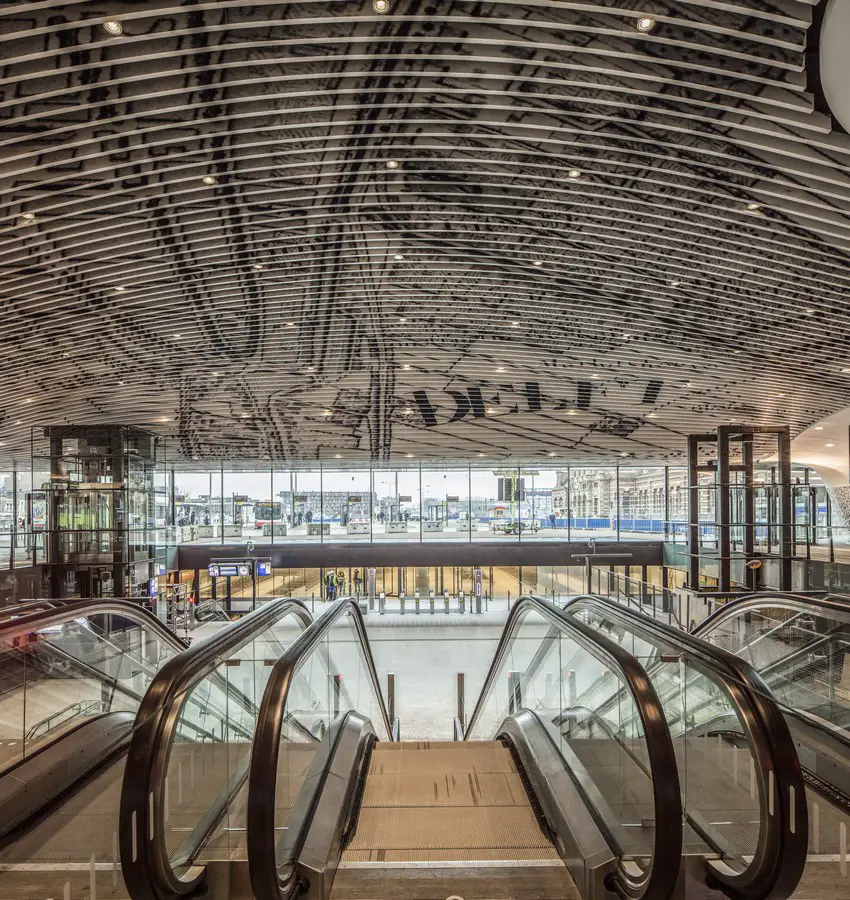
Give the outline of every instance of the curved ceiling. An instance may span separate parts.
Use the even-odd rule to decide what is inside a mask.
[[[31,426],[60,422],[151,423],[174,436],[184,459],[499,459],[680,459],[685,435],[728,422],[789,423],[795,433],[848,404],[850,244],[850,140],[814,109],[804,64],[813,4],[794,0],[610,0],[502,2],[390,0],[386,15],[367,2],[40,2],[3,7],[0,141],[2,453],[26,456]]]

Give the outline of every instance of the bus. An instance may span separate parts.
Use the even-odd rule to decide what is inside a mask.
[[[262,500],[264,501],[257,501],[254,505],[254,520],[255,528],[259,529],[266,525],[271,525],[273,521],[279,524],[281,521],[281,501]]]

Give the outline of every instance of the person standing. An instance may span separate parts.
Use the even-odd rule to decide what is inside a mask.
[[[355,595],[359,600],[361,585],[361,578],[360,574],[359,569],[355,569],[353,573],[353,580]]]
[[[337,579],[338,591],[340,596],[344,596],[345,594],[346,577],[345,573],[343,569],[339,569],[337,573]]]

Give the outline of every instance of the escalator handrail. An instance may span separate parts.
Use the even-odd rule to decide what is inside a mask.
[[[374,693],[378,700],[381,722],[388,740],[392,740],[393,728],[386,707],[359,604],[353,597],[345,597],[338,600],[309,628],[297,638],[273,667],[265,689],[258,716],[248,781],[247,826],[247,840],[250,880],[256,900],[287,900],[294,893],[295,883],[290,890],[283,890],[278,873],[276,854],[277,833],[275,829],[278,759],[288,694],[295,674],[302,660],[309,657],[336,623],[346,614],[351,613],[361,648],[364,654]],[[296,825],[303,837],[310,823],[303,822]],[[299,847],[298,838],[289,837],[290,846]]]
[[[96,599],[79,601],[41,610],[0,623],[0,644],[26,634],[38,631],[51,626],[69,623],[79,618],[89,618],[94,615],[109,614],[119,615],[151,631],[176,650],[183,650],[189,645],[169,629],[151,612],[138,604],[118,599]]]
[[[633,655],[586,624],[577,620],[546,599],[525,594],[518,600],[509,613],[501,638],[464,737],[468,740],[483,709],[505,657],[511,646],[515,623],[528,611],[537,612],[553,626],[564,632],[617,673],[631,695],[642,724],[652,785],[655,819],[653,846],[649,867],[638,876],[634,876],[632,868],[619,863],[615,872],[612,887],[622,897],[631,899],[662,900],[672,894],[678,880],[682,857],[682,805],[675,751],[659,698],[644,668]]]
[[[639,633],[641,629],[666,643],[680,647],[691,659],[696,659],[722,679],[739,719],[749,734],[758,782],[761,826],[759,832],[759,843],[747,868],[738,874],[725,874],[715,868],[713,876],[736,897],[758,900],[769,897],[788,897],[796,887],[805,865],[808,841],[808,821],[802,770],[788,726],[780,707],[760,675],[746,661],[687,632],[605,597],[578,595],[568,600],[564,610],[585,604],[602,608],[607,615],[630,622]],[[774,813],[769,813],[769,772],[773,772]],[[791,810],[791,788],[795,799]]]
[[[756,592],[735,597],[716,609],[693,629],[692,634],[701,637],[713,630],[725,619],[739,616],[743,613],[761,608],[776,607],[790,609],[804,608],[824,612],[830,611],[846,614],[850,619],[850,598],[841,595],[829,594],[825,596],[816,596],[786,592]]]
[[[164,840],[164,795],[169,756],[178,725],[183,703],[197,684],[216,669],[224,655],[233,648],[244,645],[290,613],[296,615],[307,629],[313,620],[304,602],[291,598],[279,598],[259,607],[239,620],[189,647],[166,662],[151,682],[138,710],[126,762],[121,794],[119,822],[119,844],[123,876],[131,897],[146,897],[161,900],[177,900],[199,888],[203,880],[204,872],[192,872],[182,879],[172,869]]]

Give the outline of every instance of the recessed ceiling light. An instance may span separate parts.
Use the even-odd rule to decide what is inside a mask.
[[[183,337],[182,333],[176,333],[172,336],[175,340],[179,340]]]
[[[501,373],[505,372],[505,368],[503,367],[498,367],[496,371],[500,373]]]
[[[630,340],[632,336],[631,334],[627,333],[623,333],[622,335],[622,339],[625,340]]]
[[[307,368],[306,366],[306,371],[311,373],[316,371],[314,366],[308,366]]]
[[[591,374],[590,378],[595,380],[600,378],[600,376],[598,374],[594,373],[595,374]]]
[[[5,446],[6,441],[0,441],[0,446]]]
[[[397,261],[403,261],[405,257],[401,254],[395,254],[394,256],[394,260]]]
[[[543,265],[543,261],[541,260],[534,260],[532,264],[536,267],[542,267]]]
[[[553,457],[556,456],[556,453],[552,451],[551,450],[548,454],[549,457]]]
[[[25,404],[29,404],[33,403],[33,399],[31,398],[25,398],[22,402]]]
[[[216,184],[217,180],[216,176],[209,174],[202,176],[202,181],[204,185],[208,186],[212,186]]]
[[[811,315],[815,314],[816,310],[813,308],[806,308],[805,311],[806,314]]]
[[[653,30],[657,23],[656,18],[645,16],[639,18],[636,23],[636,27],[639,32],[647,33]]]
[[[783,392],[778,392],[776,395],[776,397],[781,398],[785,397],[787,393]]]
[[[621,457],[626,457],[630,454],[626,451],[622,451],[620,454]]]
[[[162,422],[169,422],[171,418],[167,417],[160,417],[159,421]]]
[[[834,443],[826,443],[824,447],[831,448],[835,446]]]
[[[755,213],[762,211],[762,204],[755,202],[747,202],[745,208],[747,212]]]
[[[692,387],[692,382],[688,381],[687,381],[683,383],[683,387],[685,388],[689,388]]]
[[[32,224],[36,221],[36,217],[35,213],[29,212],[21,214],[20,219],[21,224],[26,225]]]
[[[114,290],[119,293],[122,293],[126,291],[126,287],[122,286],[115,286]]]
[[[567,174],[569,179],[576,180],[580,178],[582,173],[580,169],[574,168],[569,170]]]
[[[653,419],[657,417],[657,414],[653,412],[649,413],[648,413],[646,417],[647,418]]]
[[[264,265],[260,263],[256,263],[251,267],[255,270],[259,271],[264,269]]]
[[[399,161],[390,159],[392,160],[387,160],[385,164],[386,168],[394,170],[399,168]]]
[[[288,327],[295,327],[295,323],[293,322],[287,322],[286,325]]]
[[[246,419],[247,417],[248,419],[250,414],[246,412],[244,412],[241,414],[241,418]]]
[[[733,355],[737,355],[741,353],[741,350],[736,348],[731,351]]]
[[[408,453],[407,455],[406,453],[407,458],[413,458],[413,454],[412,453]]]
[[[846,368],[842,368],[841,371],[843,373],[850,373],[850,367],[844,367]]]
[[[335,454],[335,458],[337,459],[341,459],[341,454]]]
[[[405,408],[404,413],[406,415],[412,415],[414,411],[413,409],[408,407],[409,408]]]
[[[220,377],[221,375],[221,373],[217,371],[213,371],[210,373],[212,377]]]
[[[569,409],[566,414],[569,416],[573,416],[577,415],[577,411],[573,409]]]
[[[384,14],[388,12],[390,7],[389,0],[373,0],[373,8],[377,13]]]
[[[327,416],[331,416],[333,413],[333,411],[329,409],[325,409],[323,412],[323,415]]]
[[[484,457],[485,454],[483,453],[479,453],[477,454],[479,458]]]
[[[405,364],[401,367],[405,370],[409,370],[411,368],[409,364]]]
[[[68,358],[70,355],[68,351],[62,353],[62,357],[64,358]]]
[[[22,420],[16,420],[14,424],[18,426],[23,424]]]
[[[125,383],[125,381],[123,380],[118,380],[117,383],[119,386],[123,386]]]
[[[681,286],[681,281],[677,279],[673,279],[669,281],[669,286],[675,288]]]
[[[490,414],[494,414],[498,411],[497,410],[496,408],[489,407],[491,408],[487,408],[487,413]]]
[[[200,457],[194,456],[191,458],[195,461],[198,461]]]
[[[103,21],[102,26],[107,33],[113,36],[117,36],[123,34],[123,26],[120,21],[113,19],[108,19]]]
[[[401,323],[405,323],[407,320],[407,318],[405,317],[399,317],[398,320]]]
[[[520,326],[520,322],[518,321],[513,321],[510,323],[512,327],[518,327]]]
[[[824,426],[815,426],[813,430],[822,431],[824,430]]]

